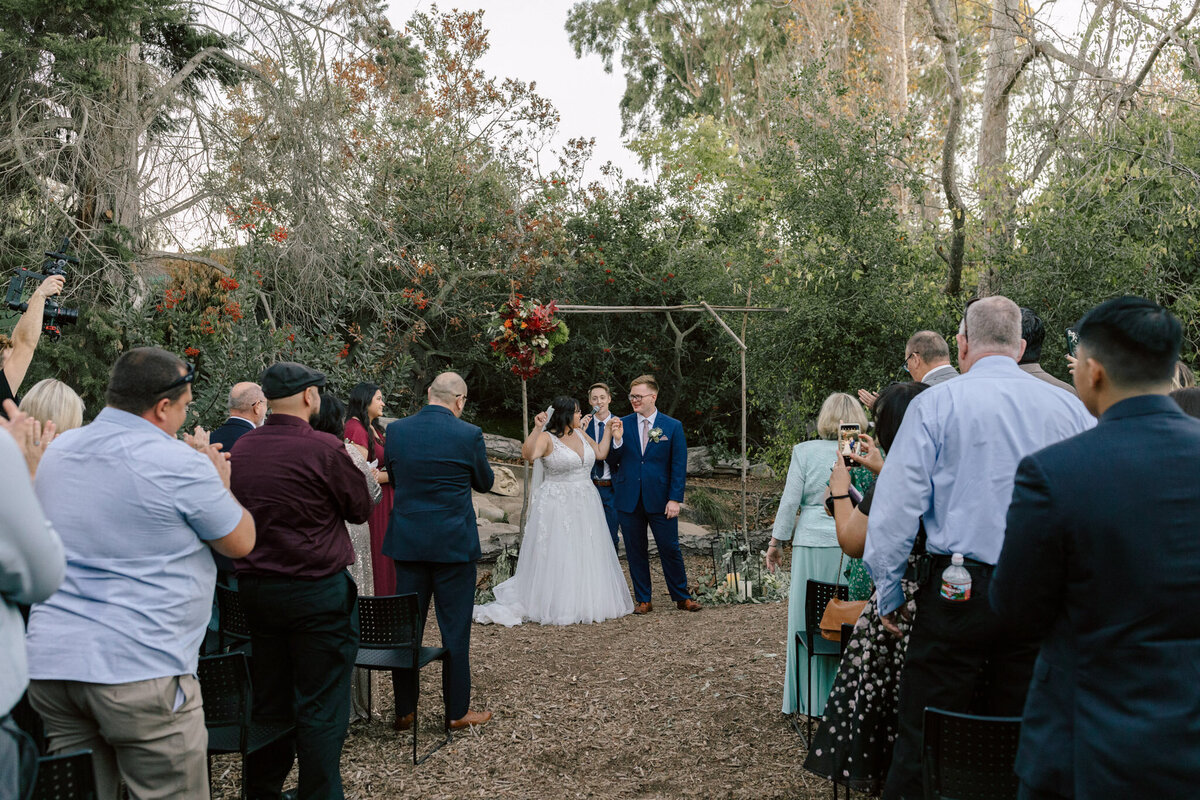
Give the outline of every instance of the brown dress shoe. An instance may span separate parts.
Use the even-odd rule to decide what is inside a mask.
[[[691,612],[697,612],[702,610],[703,606],[695,600],[689,598],[687,599],[681,600],[676,603],[678,609]]]
[[[451,721],[449,725],[450,729],[455,730],[460,730],[469,727],[476,726],[480,726],[489,722],[492,718],[492,712],[488,711],[468,711],[466,715],[460,719]]]
[[[410,713],[401,717],[396,717],[393,723],[394,730],[399,731],[406,731],[411,728],[415,718],[415,712],[410,712]]]
[[[651,613],[653,609],[651,602],[639,602],[635,604],[634,614],[639,615],[643,615]]]

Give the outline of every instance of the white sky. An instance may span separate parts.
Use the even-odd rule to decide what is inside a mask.
[[[536,82],[536,91],[551,102],[560,114],[560,125],[552,146],[559,151],[569,138],[595,138],[594,156],[585,173],[585,180],[599,179],[598,169],[608,161],[621,168],[627,178],[645,176],[635,155],[624,146],[620,134],[619,102],[624,90],[624,78],[617,63],[612,74],[605,74],[600,57],[593,55],[576,59],[565,29],[567,14],[575,0],[475,0],[452,5],[444,1],[437,5],[444,13],[455,7],[465,10],[484,9],[483,24],[489,31],[490,49],[481,61],[481,68],[490,76]],[[400,30],[415,11],[429,12],[434,4],[426,0],[390,0],[389,19]],[[548,159],[543,154],[543,165],[552,168],[558,163],[556,158]]]

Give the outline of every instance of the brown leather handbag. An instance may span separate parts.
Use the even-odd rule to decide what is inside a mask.
[[[855,625],[868,601],[854,601],[842,600],[836,597],[829,600],[819,623],[820,634],[825,640],[841,642],[841,628],[843,624]],[[838,575],[842,575],[841,570],[844,557],[844,552],[839,559]]]

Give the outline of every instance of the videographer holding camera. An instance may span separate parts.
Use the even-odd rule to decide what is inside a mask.
[[[10,341],[0,337],[0,405],[6,398],[14,400],[27,373],[42,333],[45,307],[48,299],[59,294],[64,289],[65,277],[59,273],[48,276],[38,284],[27,302],[27,308],[13,328]]]

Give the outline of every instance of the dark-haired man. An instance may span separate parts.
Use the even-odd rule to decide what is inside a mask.
[[[1026,307],[1021,307],[1022,339],[1025,343],[1025,349],[1018,366],[1025,372],[1052,385],[1076,395],[1075,387],[1057,378],[1045,371],[1039,363],[1045,336],[1045,329],[1042,321],[1034,311]]]
[[[373,505],[367,484],[338,437],[311,429],[310,421],[320,409],[320,387],[325,385],[325,375],[296,362],[276,362],[261,373],[260,384],[273,412],[262,427],[241,436],[232,454],[233,492],[253,515],[259,531],[258,544],[252,554],[235,562],[241,597],[251,635],[255,717],[264,721],[295,722],[295,733],[246,756],[247,795],[251,798],[277,798],[294,761],[299,760],[299,798],[343,798],[340,758],[350,715],[350,680],[358,644],[357,588],[346,568],[354,562],[354,552],[344,521],[366,523]]]
[[[34,486],[49,521],[61,536],[68,561],[62,589],[32,610],[27,637],[31,683],[28,696],[45,723],[53,753],[91,749],[99,798],[116,800],[122,778],[134,797],[208,798],[207,736],[196,673],[198,651],[209,616],[216,575],[209,547],[231,557],[245,556],[255,544],[255,522],[229,491],[229,466],[214,446],[200,452],[175,438],[192,398],[193,369],[168,351],[149,347],[129,350],[114,364],[106,393],[106,406],[91,424],[59,435],[44,453]]]
[[[1137,297],[1121,297],[1094,307],[1078,324],[1080,339],[1074,379],[1080,399],[1100,421],[1094,429],[1029,455],[1019,465],[1002,549],[991,589],[991,605],[1007,624],[1043,638],[1024,713],[1017,767],[1025,798],[1190,797],[1200,783],[1200,680],[1200,618],[1191,610],[1200,605],[1200,540],[1195,531],[1200,509],[1195,479],[1200,472],[1200,421],[1186,416],[1168,395],[1181,342],[1181,323],[1157,303]]]

